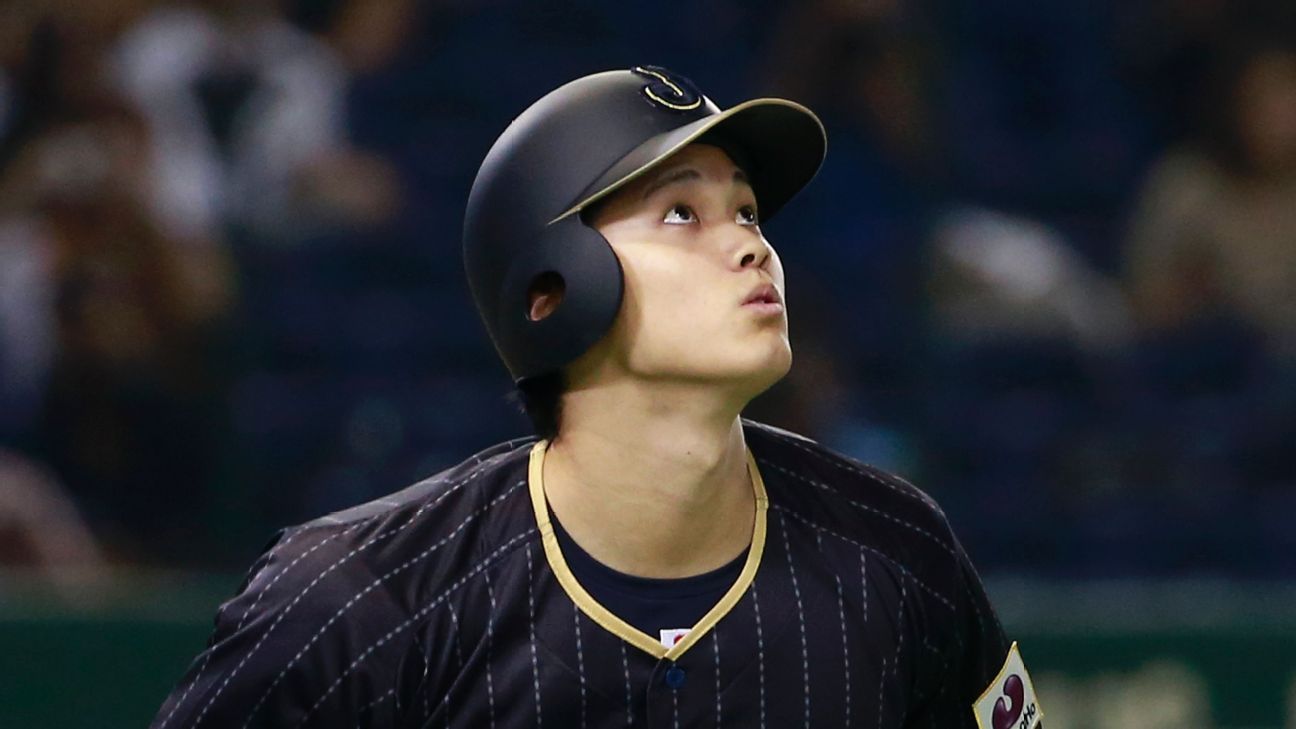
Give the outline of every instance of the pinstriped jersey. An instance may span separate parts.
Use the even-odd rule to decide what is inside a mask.
[[[757,511],[751,545],[738,578],[715,606],[670,648],[633,628],[589,596],[567,567],[545,505],[541,467],[547,444],[528,439],[499,445],[402,492],[280,532],[254,565],[237,595],[220,607],[210,639],[154,719],[154,729],[353,726],[360,727],[586,728],[635,727],[978,727],[973,705],[981,701],[995,728],[1036,726],[1014,720],[1023,713],[1017,683],[997,684],[1010,648],[973,568],[937,505],[919,489],[786,431],[743,421]]]

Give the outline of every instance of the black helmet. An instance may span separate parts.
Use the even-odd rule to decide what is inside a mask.
[[[608,331],[620,307],[624,283],[620,263],[605,238],[582,221],[582,210],[649,170],[691,142],[706,141],[729,151],[751,182],[763,221],[768,219],[815,175],[824,157],[826,137],[819,119],[803,106],[781,99],[754,99],[722,111],[686,79],[660,67],[642,66],[628,70],[597,73],[570,82],[533,103],[503,132],[484,159],[469,195],[464,224],[464,260],[472,295],[492,340],[516,382],[554,372],[581,356]],[[549,273],[560,275],[565,287],[564,299],[552,314],[539,321],[529,319],[527,295],[537,277]]]

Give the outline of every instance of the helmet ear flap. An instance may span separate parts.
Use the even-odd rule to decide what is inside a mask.
[[[619,312],[623,290],[623,277],[620,263],[608,242],[598,231],[583,224],[576,215],[548,225],[536,240],[511,262],[501,290],[496,324],[498,350],[517,382],[560,369],[581,355],[606,334]],[[556,273],[564,285],[563,299],[548,316],[534,321],[530,316],[529,294],[538,277]]]

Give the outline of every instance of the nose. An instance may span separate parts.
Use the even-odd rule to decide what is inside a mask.
[[[771,251],[769,245],[761,235],[753,235],[751,231],[743,231],[743,236],[740,242],[731,253],[733,267],[737,270],[752,268],[765,268],[770,258]]]

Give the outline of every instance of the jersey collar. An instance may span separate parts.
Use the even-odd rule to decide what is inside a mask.
[[[533,509],[548,563],[561,586],[578,608],[603,628],[658,659],[676,660],[709,632],[737,603],[755,578],[765,544],[768,500],[763,480],[749,448],[746,453],[748,470],[755,497],[756,510],[750,547],[746,561],[736,581],[717,603],[692,627],[684,638],[667,650],[659,640],[640,631],[626,622],[599,603],[579,584],[563,556],[548,512],[543,483],[543,465],[549,442],[542,439],[532,447],[529,464],[528,483]]]

